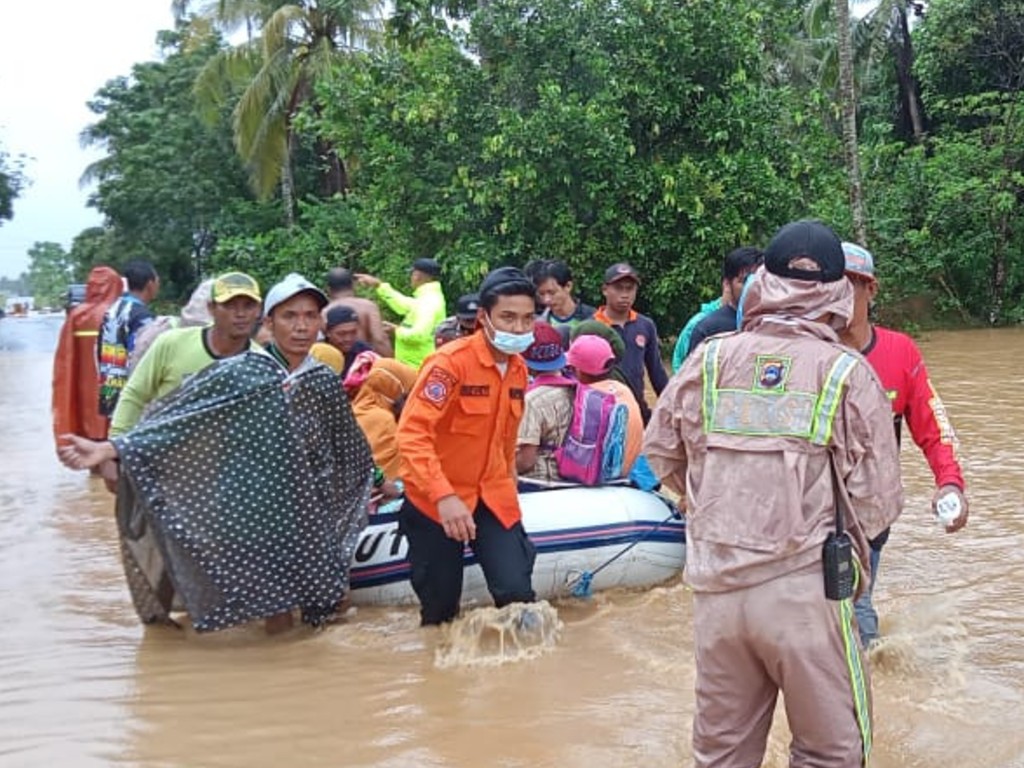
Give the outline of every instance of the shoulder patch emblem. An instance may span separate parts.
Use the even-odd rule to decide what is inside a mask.
[[[786,381],[790,373],[791,363],[790,358],[781,356],[758,355],[756,360],[754,389],[767,390],[780,390],[785,388]]]
[[[435,367],[429,373],[419,393],[420,398],[439,409],[443,407],[451,394],[457,381],[455,376],[442,368]]]

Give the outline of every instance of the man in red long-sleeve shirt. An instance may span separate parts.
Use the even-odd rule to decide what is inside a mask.
[[[933,511],[940,498],[952,493],[960,503],[960,515],[945,527],[951,534],[967,524],[968,502],[964,495],[965,483],[956,454],[957,440],[944,405],[931,382],[920,350],[910,336],[870,323],[869,308],[878,291],[872,254],[856,244],[843,243],[847,277],[855,288],[854,314],[846,331],[841,334],[842,341],[863,354],[880,378],[892,404],[897,440],[904,422],[933,472],[936,490],[932,500]],[[879,565],[881,551],[889,536],[888,529],[871,542],[871,582],[855,605],[861,640],[865,647],[878,637],[878,616],[872,604],[872,593]]]

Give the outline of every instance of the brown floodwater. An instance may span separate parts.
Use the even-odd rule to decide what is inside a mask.
[[[418,629],[415,609],[358,609],[345,623],[317,633],[302,631],[269,639],[253,629],[206,636],[138,625],[122,576],[110,497],[97,479],[62,468],[54,456],[48,417],[52,354],[59,316],[0,320],[0,689],[0,765],[252,766],[294,764],[353,766],[689,766],[694,674],[690,594],[678,581],[645,592],[601,594],[589,603],[557,605],[564,627],[557,647],[542,656],[497,667],[435,665],[438,632]],[[921,454],[908,442],[902,453],[908,505],[885,551],[876,597],[885,640],[873,654],[876,767],[979,768],[1024,767],[1024,582],[1018,569],[1024,566],[1024,462],[1019,435],[1024,431],[1024,331],[999,330],[931,334],[920,343],[959,433],[972,506],[971,523],[957,535],[945,535],[929,515],[930,477]],[[786,766],[787,733],[781,710],[772,731],[766,765]]]

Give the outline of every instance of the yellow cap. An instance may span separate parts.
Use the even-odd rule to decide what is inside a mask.
[[[211,291],[211,300],[216,303],[224,303],[239,296],[244,296],[252,299],[262,304],[262,298],[258,283],[249,275],[239,272],[229,272],[215,278]]]

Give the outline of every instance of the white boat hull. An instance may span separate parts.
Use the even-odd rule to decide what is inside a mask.
[[[685,557],[685,524],[668,501],[657,495],[621,485],[596,488],[575,487],[520,495],[524,526],[537,551],[532,584],[539,599],[566,597],[581,573],[592,572],[607,563],[592,579],[591,592],[618,587],[644,587],[661,583],[682,571]],[[367,605],[409,605],[418,602],[409,581],[408,542],[398,529],[396,513],[374,515],[360,538],[351,570],[351,596],[353,603]],[[463,604],[489,602],[485,579],[469,548],[465,553]],[[613,563],[607,561],[623,552]]]

